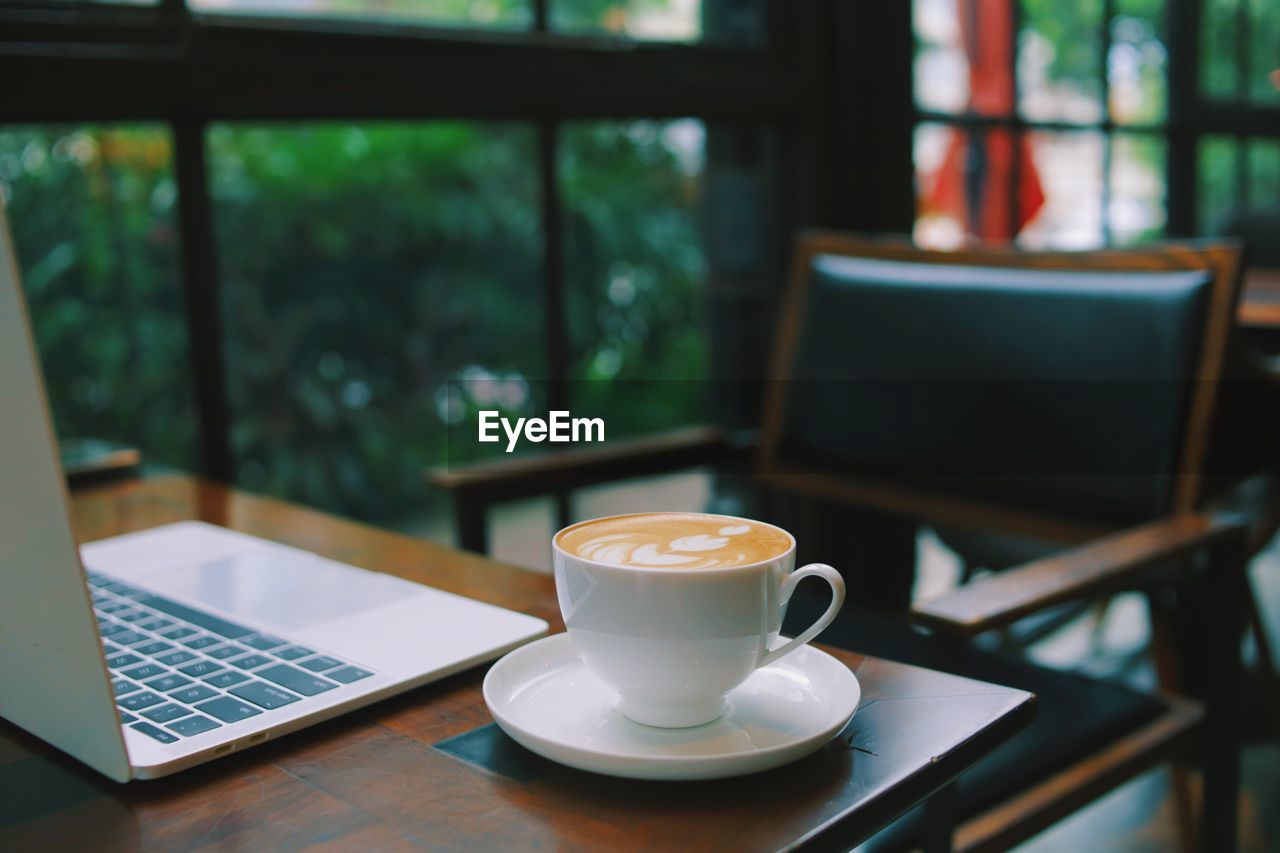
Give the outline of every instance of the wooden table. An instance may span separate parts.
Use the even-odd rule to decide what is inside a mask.
[[[1241,326],[1271,330],[1280,329],[1280,270],[1265,268],[1254,268],[1246,271],[1243,290],[1238,310],[1237,319]]]
[[[597,848],[762,849],[849,846],[871,835],[898,814],[924,800],[1031,720],[1034,700],[1026,693],[833,649],[859,675],[863,704],[845,734],[808,759],[764,774],[717,782],[664,783],[617,780],[537,761],[540,771],[521,780],[474,766],[433,747],[438,742],[492,722],[480,695],[484,666],[283,738],[164,779],[118,786],[16,728],[0,720],[0,849],[158,849],[231,848],[254,851],[306,847],[341,849],[467,848],[472,850]],[[197,518],[540,616],[561,631],[551,578],[455,550],[193,479],[174,477],[128,482],[81,493],[72,500],[77,534],[85,541],[183,519]]]

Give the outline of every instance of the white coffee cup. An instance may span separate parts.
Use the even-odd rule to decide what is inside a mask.
[[[586,559],[561,548],[561,535],[581,525],[570,525],[553,538],[554,575],[560,607],[567,630],[588,669],[619,694],[617,709],[635,722],[657,727],[688,727],[709,723],[724,714],[726,695],[756,671],[809,642],[833,621],[844,601],[845,589],[841,575],[829,565],[811,564],[795,570],[795,537],[777,527],[791,545],[782,553],[744,565],[692,569],[646,566],[618,566]],[[821,617],[798,637],[780,643],[779,634],[788,603],[799,581],[808,576],[822,577],[832,588],[833,600]],[[712,516],[730,526],[748,521],[730,516]]]

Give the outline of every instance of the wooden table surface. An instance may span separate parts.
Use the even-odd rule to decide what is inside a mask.
[[[433,747],[442,740],[492,722],[479,692],[485,666],[162,780],[116,785],[15,727],[0,720],[0,849],[112,848],[148,850],[326,848],[338,850],[431,848],[510,849],[652,848],[774,850],[808,843],[823,847],[853,845],[929,795],[1028,723],[1034,710],[1030,694],[832,649],[858,675],[863,690],[862,705],[847,732],[810,758],[764,774],[713,782],[663,783],[613,779],[541,762],[541,772],[523,781],[471,765]],[[448,548],[185,477],[126,482],[81,493],[72,500],[77,534],[86,541],[179,520],[197,518],[540,616],[562,631],[551,578]]]
[[[1280,270],[1265,268],[1254,268],[1246,271],[1243,290],[1237,316],[1239,323],[1246,327],[1275,329],[1280,328]]]

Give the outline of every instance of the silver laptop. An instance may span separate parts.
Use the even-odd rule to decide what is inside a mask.
[[[184,522],[88,544],[77,552],[68,517],[67,498],[12,248],[0,207],[0,715],[117,781],[158,777],[279,736],[488,660],[546,632],[548,625],[537,619],[204,523]]]

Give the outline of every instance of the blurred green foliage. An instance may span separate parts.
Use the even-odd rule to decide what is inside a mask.
[[[169,137],[160,127],[0,127],[0,184],[24,281],[27,300],[58,432],[63,438],[92,437],[143,446],[149,460],[185,468],[193,464],[195,427],[187,368],[186,334],[183,323],[173,175]]]
[[[466,461],[502,448],[474,442],[474,411],[482,406],[524,416],[547,411],[540,207],[535,134],[527,124],[430,122],[213,127],[209,133],[209,167],[222,287],[233,448],[240,484],[383,523],[419,513],[433,501],[421,478],[424,467]],[[148,460],[190,467],[194,446],[174,217],[175,196],[169,139],[157,129],[14,128],[0,136],[0,164],[60,435],[116,438],[140,445]],[[702,144],[700,123],[597,123],[566,128],[560,146],[572,356],[571,406],[580,413],[606,416],[612,436],[684,423],[696,416],[700,396],[694,384],[634,380],[700,378],[707,360],[701,313],[704,272],[698,217]]]

